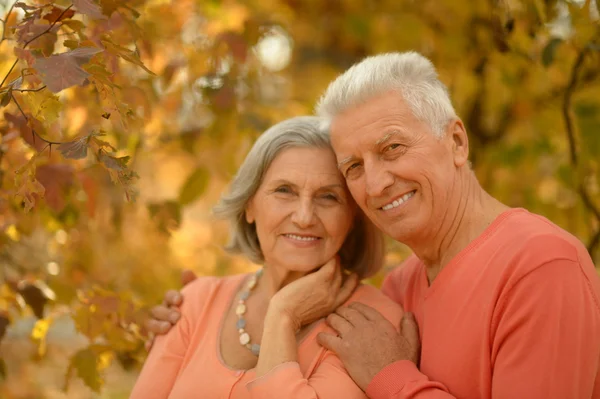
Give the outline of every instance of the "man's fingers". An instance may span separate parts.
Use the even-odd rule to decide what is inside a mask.
[[[334,312],[349,322],[352,326],[359,326],[367,320],[365,316],[361,313],[356,310],[349,307],[340,307]]]
[[[337,354],[341,345],[341,338],[338,337],[331,334],[321,332],[317,336],[317,341],[320,345],[329,350]]]
[[[154,339],[155,337],[153,333],[149,333],[149,337],[146,341],[144,345],[147,352],[149,352],[152,347],[153,343],[154,343]]]
[[[180,314],[178,310],[174,308],[169,308],[164,305],[157,305],[150,310],[151,317],[159,321],[168,322],[172,324],[176,323],[180,319]]]
[[[336,297],[335,308],[338,308],[348,300],[356,288],[359,281],[358,276],[354,273],[347,276],[341,288]]]
[[[163,302],[163,305],[168,306],[177,306],[181,305],[183,299],[181,293],[177,291],[173,290],[170,290],[166,292]]]
[[[379,321],[383,319],[386,320],[383,315],[382,315],[376,310],[362,303],[358,302],[352,302],[348,307],[357,311],[361,313],[367,319],[373,321]]]
[[[344,336],[353,329],[353,325],[349,321],[335,313],[333,313],[328,316],[326,320],[328,325],[334,329],[339,335]]]
[[[172,324],[166,321],[160,321],[152,319],[146,322],[146,328],[149,332],[154,334],[163,335],[167,333],[171,328]]]
[[[420,339],[418,325],[412,313],[406,312],[403,316],[401,322],[401,329],[400,333],[408,342],[413,348],[419,350],[420,343]]]
[[[181,276],[181,280],[182,286],[185,286],[191,282],[197,279],[197,276],[193,271],[186,269],[182,271]]]

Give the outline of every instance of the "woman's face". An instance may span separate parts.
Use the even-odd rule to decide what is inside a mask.
[[[290,271],[301,272],[309,272],[322,265],[334,256],[340,249],[351,228],[355,213],[355,203],[348,192],[344,181],[337,168],[335,156],[331,149],[297,147],[283,150],[277,155],[267,170],[259,188],[246,209],[246,220],[250,223],[255,223],[258,237],[266,265],[283,268]]]

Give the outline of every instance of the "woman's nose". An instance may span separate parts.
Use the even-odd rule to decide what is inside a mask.
[[[291,221],[295,224],[301,228],[305,228],[309,227],[315,223],[315,213],[314,206],[312,202],[313,201],[301,199],[297,204],[297,206],[292,215]]]

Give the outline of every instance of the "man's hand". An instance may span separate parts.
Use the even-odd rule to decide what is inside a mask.
[[[413,315],[406,312],[401,320],[400,331],[378,312],[370,307],[360,303],[353,303],[346,307],[339,308],[327,318],[327,323],[337,332],[338,336],[326,333],[319,333],[317,337],[319,343],[326,348],[336,353],[355,382],[364,392],[377,373],[390,364],[400,360],[408,360],[418,365],[420,350],[420,341],[418,327]]]
[[[180,314],[177,307],[181,305],[183,299],[180,293],[174,290],[167,291],[163,300],[162,304],[156,306],[151,309],[150,314],[151,318],[146,321],[146,327],[149,332],[149,338],[145,344],[146,350],[150,351],[156,334],[163,335],[167,333],[171,328],[180,319]],[[184,286],[195,280],[197,277],[191,270],[183,270],[181,277],[182,286]]]

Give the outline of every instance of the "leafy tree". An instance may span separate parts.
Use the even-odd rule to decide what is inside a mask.
[[[522,206],[550,218],[580,238],[598,263],[600,256],[600,111],[600,20],[597,1],[541,1],[511,0],[482,2],[358,0],[326,1],[306,0],[246,1],[154,0],[33,0],[4,2],[0,46],[0,272],[0,372],[2,397],[41,397],[57,387],[77,396],[89,396],[89,390],[126,396],[143,356],[145,309],[160,300],[164,290],[178,286],[179,270],[192,267],[200,273],[222,275],[249,270],[252,266],[242,259],[225,256],[219,248],[227,236],[226,226],[211,219],[208,211],[255,139],[267,127],[283,118],[312,112],[313,104],[331,79],[364,56],[380,52],[417,50],[433,60],[470,132],[473,167],[485,188],[510,206]],[[390,241],[389,268],[409,254],[402,245]],[[61,366],[63,382],[43,378],[66,353],[70,360]],[[134,376],[120,384],[103,385],[106,379],[119,380],[121,374]],[[371,281],[380,284],[384,271]]]

